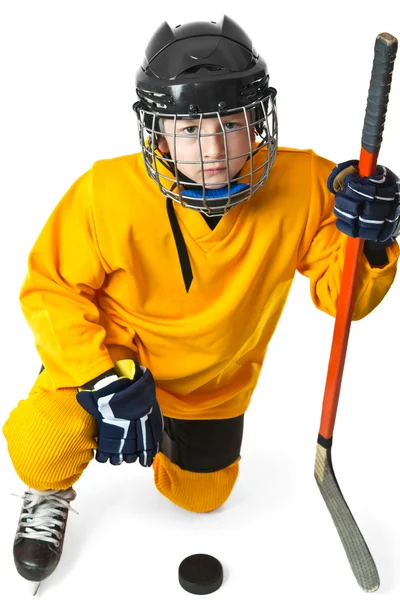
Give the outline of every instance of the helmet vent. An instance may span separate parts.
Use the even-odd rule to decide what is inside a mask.
[[[206,70],[212,72],[220,71],[224,71],[225,69],[224,67],[216,65],[210,65],[196,65],[184,71],[183,73],[188,74],[193,74],[197,73],[202,70]]]
[[[254,98],[258,98],[260,94],[264,94],[268,87],[268,76],[263,78],[242,86],[240,91],[240,95],[243,96],[249,100],[251,100]]]

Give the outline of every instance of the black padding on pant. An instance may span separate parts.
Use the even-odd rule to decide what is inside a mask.
[[[225,468],[232,464],[240,455],[241,444],[243,435],[244,415],[228,419],[212,420],[183,420],[164,417],[164,433],[159,449],[174,463],[184,470],[201,473],[214,472]]]

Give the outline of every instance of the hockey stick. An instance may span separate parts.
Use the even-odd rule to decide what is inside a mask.
[[[314,474],[318,485],[338,532],[357,582],[364,591],[373,592],[379,588],[379,576],[373,558],[342,494],[334,473],[331,457],[332,440],[346,353],[355,296],[358,261],[359,254],[362,250],[364,242],[358,238],[348,238],[342,279],[327,375],[317,447]],[[391,82],[393,65],[397,50],[397,38],[387,33],[382,33],[376,37],[373,65],[365,115],[358,173],[362,176],[369,176],[375,172],[382,136]]]

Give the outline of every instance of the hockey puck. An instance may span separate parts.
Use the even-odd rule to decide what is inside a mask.
[[[221,587],[223,580],[223,569],[221,564],[215,557],[205,554],[195,554],[184,559],[179,566],[179,582],[182,587],[190,593],[198,595],[205,595],[216,591]]]

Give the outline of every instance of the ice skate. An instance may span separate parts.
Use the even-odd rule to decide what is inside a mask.
[[[60,560],[63,546],[66,524],[69,510],[73,510],[69,503],[75,499],[76,493],[73,489],[40,491],[29,487],[23,497],[23,504],[18,527],[14,542],[14,560],[18,573],[23,577],[33,583],[32,591],[35,596],[41,582],[53,573]]]

